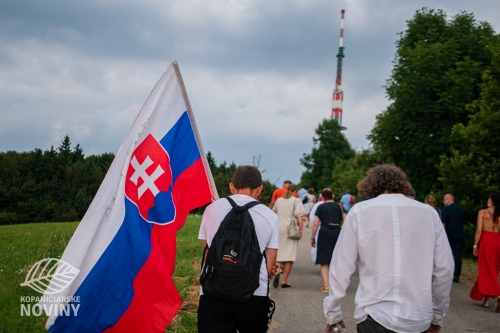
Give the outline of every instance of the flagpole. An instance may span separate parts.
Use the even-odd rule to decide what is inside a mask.
[[[187,109],[189,119],[194,132],[196,141],[200,152],[207,177],[208,177],[214,201],[219,199],[218,193],[215,184],[211,171],[202,143],[191,106],[179,67],[178,62],[174,61],[172,64],[175,70],[176,74]]]

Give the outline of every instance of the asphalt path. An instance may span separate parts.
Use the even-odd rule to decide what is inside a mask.
[[[304,228],[304,234],[302,239],[299,243],[298,255],[297,260],[293,266],[288,282],[292,287],[274,289],[271,285],[270,292],[271,297],[276,303],[276,309],[273,320],[271,333],[296,333],[325,332],[326,320],[323,310],[323,301],[327,294],[318,289],[323,285],[319,267],[312,262],[310,252],[311,228]],[[457,332],[466,332],[470,333],[481,332],[500,333],[500,313],[495,313],[493,300],[490,300],[490,308],[486,309],[468,298],[470,287],[460,283],[453,283],[450,308],[440,332],[446,333]],[[353,333],[357,331],[353,316],[354,310],[354,298],[359,279],[356,272],[352,277],[350,285],[347,291],[347,295],[343,300],[341,306],[347,328],[345,332]]]

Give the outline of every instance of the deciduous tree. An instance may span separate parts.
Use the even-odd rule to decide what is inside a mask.
[[[306,169],[302,174],[300,183],[305,186],[314,188],[317,192],[320,189],[331,185],[332,181],[332,173],[336,166],[356,155],[350,144],[342,132],[338,123],[335,119],[324,119],[318,126],[315,131],[316,135],[313,139],[314,146],[310,154],[304,154],[300,161]]]
[[[372,141],[374,149],[387,155],[398,165],[404,169],[420,197],[425,196],[437,183],[440,155],[451,156],[452,150],[460,150],[465,144],[462,136],[452,130],[456,123],[467,123],[470,111],[465,107],[479,97],[483,71],[491,64],[492,58],[491,45],[496,42],[495,33],[491,25],[485,22],[477,22],[472,14],[463,12],[450,19],[442,10],[430,10],[425,8],[416,12],[412,19],[408,21],[407,28],[396,43],[397,49],[392,73],[386,84],[386,91],[391,103],[386,110],[377,116],[376,124],[368,137]]]
[[[484,208],[486,200],[491,193],[500,191],[500,146],[499,141],[500,129],[500,43],[491,44],[491,49],[493,56],[490,66],[483,71],[480,98],[467,106],[470,114],[468,123],[454,125],[453,131],[462,136],[463,146],[453,152],[451,156],[442,155],[439,166],[440,180],[442,187],[442,192],[452,192],[459,199],[459,203],[465,207],[471,221],[473,220],[478,210]]]

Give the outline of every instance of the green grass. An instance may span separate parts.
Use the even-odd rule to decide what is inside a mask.
[[[44,327],[46,320],[46,316],[20,316],[20,296],[41,296],[30,288],[21,286],[31,265],[44,258],[60,258],[73,233],[78,225],[77,221],[68,223],[40,223],[0,226],[0,333],[46,332]],[[167,332],[185,333],[196,332],[196,303],[193,302],[196,297],[198,268],[195,264],[201,257],[200,242],[197,238],[199,228],[201,221],[201,217],[188,217],[184,227],[178,232],[177,257],[174,279],[184,303],[179,313],[167,330]]]
[[[196,314],[199,295],[199,278],[200,264],[202,255],[201,242],[198,238],[198,234],[201,222],[201,217],[189,217],[182,229],[177,232],[177,253],[175,271],[173,276],[180,295],[183,300],[183,304],[178,314],[165,332],[188,333],[197,333],[197,318]]]
[[[59,258],[64,250],[78,224],[74,223],[44,223],[0,226],[0,332],[45,332],[44,325],[46,320],[46,316],[20,316],[20,296],[41,296],[31,288],[19,286],[24,280],[31,264],[45,258]]]

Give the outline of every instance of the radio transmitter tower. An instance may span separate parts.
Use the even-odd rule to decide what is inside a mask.
[[[341,21],[340,38],[340,42],[337,57],[337,73],[336,77],[335,88],[333,91],[333,99],[332,114],[332,118],[334,117],[340,125],[342,130],[347,129],[344,127],[342,127],[342,115],[343,111],[342,106],[343,102],[342,79],[342,64],[344,56],[343,38],[344,22],[344,18],[345,10],[341,10]]]

